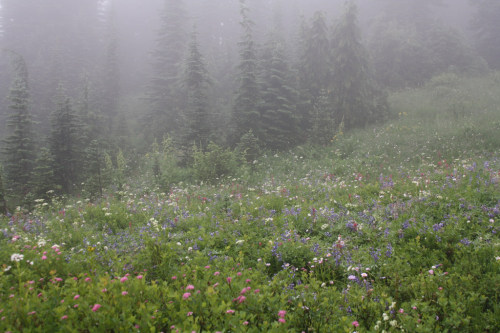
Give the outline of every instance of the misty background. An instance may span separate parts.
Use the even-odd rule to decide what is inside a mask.
[[[391,116],[385,98],[387,92],[421,86],[439,74],[480,75],[500,68],[500,4],[494,0],[363,0],[347,2],[343,0],[147,0],[96,0],[74,1],[52,0],[0,0],[0,139],[5,140],[14,132],[9,120],[16,109],[12,107],[12,89],[20,68],[25,68],[34,151],[48,150],[46,159],[57,160],[55,142],[60,111],[66,107],[75,125],[68,131],[87,133],[86,139],[68,133],[83,146],[73,149],[75,164],[69,167],[67,183],[76,183],[78,160],[89,160],[88,149],[92,142],[115,157],[119,151],[132,161],[149,150],[152,143],[170,136],[184,158],[193,142],[205,150],[210,140],[224,147],[236,147],[250,131],[263,149],[282,150],[307,142],[328,143],[334,129],[344,125],[347,129],[367,126]],[[254,77],[254,86],[244,86],[250,71]],[[8,167],[10,154],[4,150],[3,166]],[[252,105],[252,88],[260,101]],[[264,130],[256,120],[272,125]],[[366,114],[355,115],[356,110],[366,110]],[[59,185],[71,193],[71,186]],[[63,141],[72,141],[60,134]],[[349,57],[358,61],[349,63]]]

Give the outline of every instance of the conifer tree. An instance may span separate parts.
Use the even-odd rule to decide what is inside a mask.
[[[381,94],[376,88],[371,79],[368,61],[368,54],[361,42],[361,38],[359,29],[357,25],[357,7],[353,2],[349,2],[346,6],[343,16],[334,29],[334,34],[332,40],[332,70],[333,82],[332,89],[335,111],[334,119],[338,125],[342,120],[345,124],[346,128],[351,128],[357,126],[364,126],[378,118],[382,118],[384,110],[379,107]]]
[[[233,144],[237,142],[242,136],[251,130],[259,139],[262,135],[261,128],[261,122],[259,110],[260,98],[259,86],[257,80],[257,61],[258,63],[255,44],[253,37],[253,23],[249,16],[249,11],[245,0],[240,0],[241,26],[243,30],[243,34],[242,39],[239,43],[239,48],[240,62],[238,68],[238,89],[236,93],[233,111],[234,140]]]
[[[8,116],[7,125],[9,133],[3,142],[4,163],[7,187],[8,193],[18,199],[22,199],[28,193],[31,174],[35,157],[34,149],[35,149],[32,117],[30,111],[30,101],[28,79],[28,71],[23,57],[12,52],[14,58],[13,62],[15,77],[12,83],[8,99],[10,112]]]
[[[285,54],[284,42],[273,36],[266,46],[264,54],[262,58],[262,99],[261,112],[263,140],[267,148],[278,150],[282,150],[288,148],[296,143],[298,130],[296,110],[297,94],[296,90],[293,86],[293,79]]]
[[[311,129],[309,137],[311,143],[321,145],[327,145],[332,139],[334,135],[334,105],[331,98],[330,94],[324,89],[319,96],[311,112]]]
[[[152,54],[153,59],[152,68],[153,75],[148,88],[147,97],[150,107],[150,111],[146,118],[147,124],[155,138],[161,140],[165,134],[172,133],[179,128],[180,122],[179,116],[181,104],[179,91],[182,75],[182,67],[185,56],[187,42],[185,28],[186,16],[184,12],[184,1],[180,0],[164,0],[164,9],[161,18],[161,25],[156,42],[156,47]]]
[[[330,58],[331,52],[330,43],[328,37],[328,28],[325,21],[323,12],[316,12],[313,17],[310,25],[304,20],[301,25],[300,38],[300,49],[299,51],[300,55],[298,67],[299,79],[300,102],[299,108],[301,128],[305,131],[309,131],[311,124],[310,114],[322,92],[329,89],[331,78]]]
[[[5,190],[3,180],[3,169],[1,163],[0,165],[0,214],[7,214],[7,204]]]
[[[33,194],[36,199],[48,199],[50,196],[50,191],[56,191],[57,188],[54,171],[54,160],[51,154],[49,149],[44,147],[40,149],[40,151],[36,160],[32,175],[31,185]]]
[[[52,114],[52,124],[49,142],[50,151],[53,157],[53,169],[56,176],[56,183],[64,194],[73,194],[74,186],[79,180],[79,168],[82,156],[79,136],[81,125],[75,113],[71,102],[64,92],[64,89],[60,85],[58,92],[55,109]]]
[[[210,85],[210,80],[209,75],[204,63],[202,55],[199,50],[196,32],[193,32],[189,48],[189,53],[185,69],[183,84],[187,94],[183,117],[183,147],[190,147],[194,144],[201,149],[204,150],[207,146],[209,139],[211,127],[210,110],[208,96],[208,89]]]

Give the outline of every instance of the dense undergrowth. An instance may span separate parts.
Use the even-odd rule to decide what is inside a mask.
[[[264,155],[246,165],[237,165],[211,184],[190,181],[161,188],[154,180],[152,155],[144,158],[143,176],[135,176],[120,191],[112,191],[94,203],[86,198],[38,200],[32,213],[19,209],[10,216],[0,217],[0,331],[40,332],[202,332],[382,332],[497,332],[500,328],[500,222],[500,80],[497,74],[487,78],[462,80],[452,74],[436,78],[428,85],[418,90],[398,92],[390,96],[395,119],[381,126],[347,134],[339,133],[328,147],[300,147],[291,152]],[[172,165],[172,172],[180,172]]]

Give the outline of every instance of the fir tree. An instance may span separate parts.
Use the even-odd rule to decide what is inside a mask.
[[[35,166],[32,173],[32,178],[31,185],[33,194],[36,199],[46,199],[50,198],[50,193],[57,190],[56,179],[54,173],[54,160],[48,148],[42,148],[39,153],[37,158],[35,162]]]
[[[317,99],[316,103],[313,107],[311,114],[311,129],[309,137],[312,144],[325,145],[329,144],[332,139],[334,135],[334,126],[335,124],[333,116],[334,114],[334,105],[332,102],[331,97],[326,90],[323,90]]]
[[[79,168],[82,157],[79,132],[80,134],[81,125],[74,111],[70,100],[64,92],[61,85],[58,90],[58,95],[56,98],[56,107],[52,114],[52,127],[49,141],[50,151],[53,157],[53,169],[56,176],[56,183],[65,194],[73,193],[74,186],[79,180]]]
[[[297,94],[295,89],[292,85],[293,79],[285,54],[284,42],[280,41],[276,38],[272,38],[267,44],[266,49],[262,58],[262,101],[261,112],[263,139],[266,147],[275,150],[282,150],[288,148],[296,143],[298,131],[296,109]]]
[[[13,62],[14,66],[15,77],[12,83],[8,98],[10,113],[8,116],[7,125],[9,133],[2,143],[4,143],[3,150],[5,157],[4,163],[7,187],[8,192],[19,200],[29,192],[29,184],[35,156],[34,150],[35,148],[34,141],[32,117],[30,111],[30,101],[28,81],[28,71],[23,57],[17,54],[13,53],[14,58]]]
[[[205,149],[208,143],[211,129],[210,118],[210,112],[208,96],[208,90],[210,83],[210,79],[204,63],[203,58],[199,50],[196,32],[193,32],[191,42],[189,46],[189,53],[185,69],[184,80],[183,84],[187,94],[186,99],[186,104],[184,109],[183,134],[183,147],[189,147],[194,144],[203,150]]]
[[[316,11],[310,25],[305,20],[302,22],[300,34],[300,55],[298,67],[300,99],[299,110],[301,127],[303,131],[309,131],[311,124],[310,113],[317,101],[322,91],[329,89],[331,78],[330,59],[331,52],[330,43],[328,37],[328,30],[323,13]]]
[[[182,65],[185,58],[186,46],[186,35],[185,28],[186,16],[184,12],[184,5],[182,0],[164,0],[164,9],[161,18],[161,27],[157,37],[155,50],[152,54],[153,59],[152,68],[153,76],[150,80],[147,95],[150,106],[150,112],[146,118],[147,126],[151,129],[152,135],[156,138],[161,140],[166,133],[171,133],[178,129],[180,124],[179,116],[181,103],[179,90],[182,76]]]
[[[7,214],[7,204],[5,190],[3,182],[3,169],[1,163],[0,165],[0,214]]]
[[[260,97],[259,86],[257,80],[257,58],[256,49],[253,37],[253,23],[249,17],[249,11],[247,6],[245,0],[240,0],[241,18],[242,16],[241,26],[243,30],[243,34],[242,39],[239,43],[240,62],[238,68],[238,80],[239,86],[236,95],[233,109],[234,143],[238,141],[243,135],[251,130],[259,139],[262,135],[261,130],[261,122],[259,110]]]
[[[359,29],[357,25],[357,8],[352,1],[346,5],[344,15],[335,27],[332,42],[333,57],[332,61],[333,75],[334,82],[332,86],[332,90],[334,102],[335,112],[334,118],[338,124],[343,120],[347,129],[357,126],[364,126],[378,118],[384,118],[383,109],[379,108],[381,94],[376,88],[371,79],[368,61],[368,54],[361,42],[361,38]]]

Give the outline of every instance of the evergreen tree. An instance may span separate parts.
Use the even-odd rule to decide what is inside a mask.
[[[241,26],[243,30],[243,34],[242,39],[239,43],[240,62],[238,68],[238,80],[239,86],[236,94],[233,112],[234,139],[232,143],[236,143],[242,136],[251,130],[259,139],[262,135],[261,130],[261,122],[259,110],[260,98],[259,86],[257,80],[257,58],[256,49],[253,37],[253,23],[249,16],[249,11],[247,6],[245,0],[240,0]]]
[[[0,165],[0,214],[7,214],[7,204],[5,190],[3,182],[3,169],[1,163]]]
[[[203,58],[199,50],[196,32],[193,32],[191,42],[189,46],[189,53],[185,69],[184,80],[183,84],[187,94],[186,99],[186,104],[184,109],[183,134],[183,147],[189,147],[195,145],[204,150],[208,144],[211,128],[210,110],[208,96],[208,89],[210,85],[210,80],[208,72],[205,67]]]
[[[107,176],[105,164],[105,157],[100,146],[99,142],[96,140],[92,140],[87,148],[86,147],[85,154],[86,158],[85,162],[86,178],[84,184],[84,188],[89,194],[91,198],[96,198],[102,196],[103,192],[103,188],[107,185],[109,180]]]
[[[334,119],[338,125],[342,120],[347,128],[362,126],[381,118],[386,115],[382,114],[384,110],[379,108],[379,101],[382,94],[376,88],[372,80],[368,63],[368,55],[362,43],[359,29],[357,25],[357,7],[352,1],[346,5],[344,15],[335,27],[332,42],[333,57],[332,62],[334,84],[333,82],[332,89],[335,111]]]
[[[292,86],[293,82],[293,78],[285,55],[284,43],[273,37],[267,44],[262,59],[262,101],[261,112],[263,140],[266,147],[275,150],[282,150],[288,148],[297,142],[297,137],[298,131],[296,110],[297,94],[296,89]]]
[[[48,148],[42,148],[39,153],[37,158],[35,162],[35,166],[32,173],[32,179],[31,184],[33,196],[37,199],[46,199],[50,198],[50,191],[54,191],[57,190],[56,179],[54,173],[54,160]]]
[[[182,65],[185,58],[186,44],[186,37],[185,28],[186,16],[184,12],[184,5],[182,0],[164,0],[164,10],[161,17],[161,27],[156,42],[156,48],[152,54],[153,60],[152,64],[153,76],[150,80],[147,95],[150,106],[150,112],[146,118],[147,126],[151,129],[152,135],[156,138],[161,140],[166,133],[171,133],[178,129],[180,124],[179,118],[181,102],[179,99],[180,94],[179,90],[182,73]]]
[[[80,139],[81,124],[78,119],[74,111],[70,100],[64,92],[61,85],[58,90],[58,95],[56,98],[56,107],[52,114],[52,127],[49,141],[50,151],[53,157],[53,169],[56,176],[56,183],[64,194],[71,194],[74,190],[74,186],[79,180],[79,174],[82,156],[81,150]]]
[[[335,128],[334,129],[335,124],[333,116],[334,116],[334,105],[332,102],[330,94],[324,89],[317,99],[316,103],[313,107],[311,114],[311,129],[309,137],[312,144],[325,145],[329,144],[333,137]]]
[[[328,31],[323,12],[316,12],[314,15],[310,24],[303,20],[300,31],[300,38],[299,42],[300,46],[300,54],[298,66],[299,80],[300,104],[299,103],[300,123],[303,131],[309,131],[311,124],[311,112],[323,90],[328,90],[331,80],[330,57],[331,52],[330,43],[328,37]]]
[[[29,186],[31,173],[35,156],[34,150],[35,148],[34,141],[32,117],[30,111],[30,101],[28,81],[28,71],[23,57],[17,54],[13,53],[14,58],[13,62],[15,75],[8,98],[10,112],[8,116],[7,125],[9,134],[4,140],[3,150],[5,157],[4,163],[7,187],[8,192],[19,200],[29,192]]]
[[[475,38],[477,47],[480,53],[486,60],[491,68],[498,70],[500,70],[500,26],[499,22],[500,16],[500,2],[497,0],[479,0],[475,1],[471,1],[477,9],[473,19],[472,26],[475,32]]]

